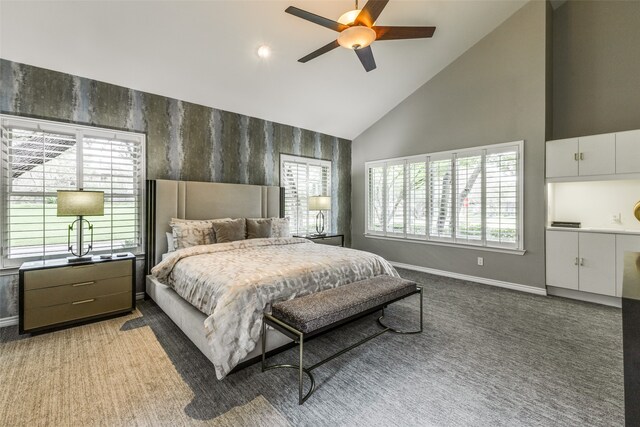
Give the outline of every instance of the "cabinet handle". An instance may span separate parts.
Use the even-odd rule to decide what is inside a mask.
[[[574,160],[577,161],[579,160],[579,156],[578,153],[574,153]]]
[[[584,258],[580,258],[579,266],[580,264],[580,266],[584,266]]]
[[[579,259],[580,258],[576,257],[574,263],[575,266],[578,266],[579,264]]]
[[[76,305],[88,303],[95,301],[95,297],[94,299],[89,299],[80,301],[72,302],[72,305]]]
[[[90,285],[95,283],[95,281],[87,281],[89,282],[85,282],[74,284],[73,283],[72,287],[78,287],[83,286]]]
[[[584,160],[584,153],[580,153],[579,158],[580,160]]]

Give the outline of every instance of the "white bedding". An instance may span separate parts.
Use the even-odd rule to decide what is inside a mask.
[[[271,303],[285,300],[381,275],[399,276],[394,268],[384,259],[374,254],[356,250],[316,244],[302,238],[272,238],[246,240],[181,249],[171,253],[151,271],[154,276],[174,289],[179,295],[208,316],[205,321],[208,341],[214,355],[214,364],[218,378],[222,379],[250,352],[255,348],[259,339],[263,312]]]

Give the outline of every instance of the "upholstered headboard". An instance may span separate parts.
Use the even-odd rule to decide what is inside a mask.
[[[170,218],[192,219],[239,218],[243,217],[248,218],[283,217],[281,197],[284,193],[280,187],[272,186],[165,180],[148,180],[147,185],[147,244],[146,250],[147,272],[160,261],[162,255],[168,251],[166,233],[171,231],[169,224]]]

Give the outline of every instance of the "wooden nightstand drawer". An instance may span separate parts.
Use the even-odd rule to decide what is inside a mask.
[[[130,291],[131,287],[131,275],[120,277],[107,279],[95,280],[60,286],[25,291],[24,298],[24,309],[29,310],[38,307],[47,307],[80,300],[84,300],[117,293]]]
[[[68,303],[45,307],[40,307],[30,310],[25,308],[24,317],[24,329],[34,329],[94,316],[131,309],[132,307],[132,297],[131,292],[123,292],[115,294],[79,300]]]
[[[53,269],[45,269],[29,271],[25,271],[24,276],[24,287],[25,291],[31,290],[98,280],[117,277],[127,276],[131,276],[132,272],[132,260],[123,260],[121,261],[108,262],[102,263],[86,264],[75,266],[62,267]]]

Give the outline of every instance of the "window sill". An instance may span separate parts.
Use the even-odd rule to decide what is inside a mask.
[[[421,244],[450,247],[462,249],[467,249],[479,251],[494,252],[521,256],[525,254],[527,250],[521,249],[514,249],[494,247],[489,247],[466,244],[443,242],[444,241],[423,240],[408,238],[400,238],[364,233],[364,237],[368,238],[408,243]]]

